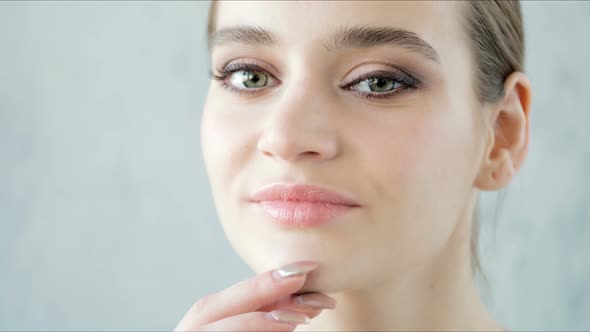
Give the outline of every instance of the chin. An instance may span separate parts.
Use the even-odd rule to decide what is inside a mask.
[[[331,268],[324,265],[322,269],[319,265],[317,270],[312,271],[307,277],[306,281],[301,289],[297,293],[317,292],[328,293],[333,293],[350,290],[362,288],[366,286],[366,280],[359,276],[348,274],[338,273],[338,267]]]
[[[258,273],[268,270],[278,268],[282,266],[296,261],[309,260],[317,262],[321,266],[330,261],[331,250],[326,246],[327,240],[318,237],[302,234],[297,235],[289,234],[274,234],[265,232],[256,234],[257,236],[252,237],[245,243],[239,242],[239,251],[244,254],[246,262]]]

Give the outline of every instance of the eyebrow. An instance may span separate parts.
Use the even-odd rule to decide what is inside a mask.
[[[420,54],[428,59],[438,63],[440,62],[440,56],[433,47],[415,33],[410,31],[398,28],[386,26],[377,26],[354,25],[340,27],[322,43],[325,49],[331,52],[345,48],[368,48],[381,46],[390,47],[401,47]],[[259,26],[241,25],[222,28],[212,33],[208,37],[208,48],[210,50],[217,46],[228,43],[235,42],[256,46],[273,46],[277,44],[278,40],[275,34]]]

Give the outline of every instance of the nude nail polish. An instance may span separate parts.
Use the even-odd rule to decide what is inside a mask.
[[[276,310],[268,313],[269,317],[277,321],[289,323],[294,324],[309,324],[311,320],[306,315],[294,311],[284,310]]]
[[[317,267],[317,263],[309,261],[301,261],[286,265],[280,268],[281,269],[274,270],[272,274],[275,279],[283,279],[296,276],[302,275],[307,273],[313,270]]]
[[[295,303],[306,306],[310,306],[314,308],[321,309],[335,309],[335,303],[334,299],[322,297],[317,294],[303,294],[295,297]]]

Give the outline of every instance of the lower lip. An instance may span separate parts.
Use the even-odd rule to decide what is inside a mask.
[[[339,216],[352,210],[359,207],[355,206],[342,205],[318,202],[288,201],[262,201],[257,203],[272,219],[276,223],[292,227],[302,228],[307,227],[312,227],[327,223]]]

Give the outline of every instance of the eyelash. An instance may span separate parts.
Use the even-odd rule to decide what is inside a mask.
[[[389,71],[378,71],[359,75],[347,83],[339,87],[348,90],[356,91],[355,94],[359,95],[364,98],[369,100],[373,100],[389,98],[402,93],[406,93],[421,87],[422,83],[416,78],[398,66],[392,65],[402,73],[397,73]],[[210,73],[210,77],[218,81],[223,88],[239,95],[246,93],[254,93],[263,88],[257,89],[242,89],[236,88],[227,82],[227,78],[232,74],[239,71],[246,71],[261,72],[274,78],[263,68],[255,64],[245,63],[232,64],[221,70],[218,70],[219,74]],[[354,86],[370,78],[379,79],[387,79],[391,80],[395,83],[399,83],[403,87],[387,92],[376,92],[358,91],[350,89]]]

